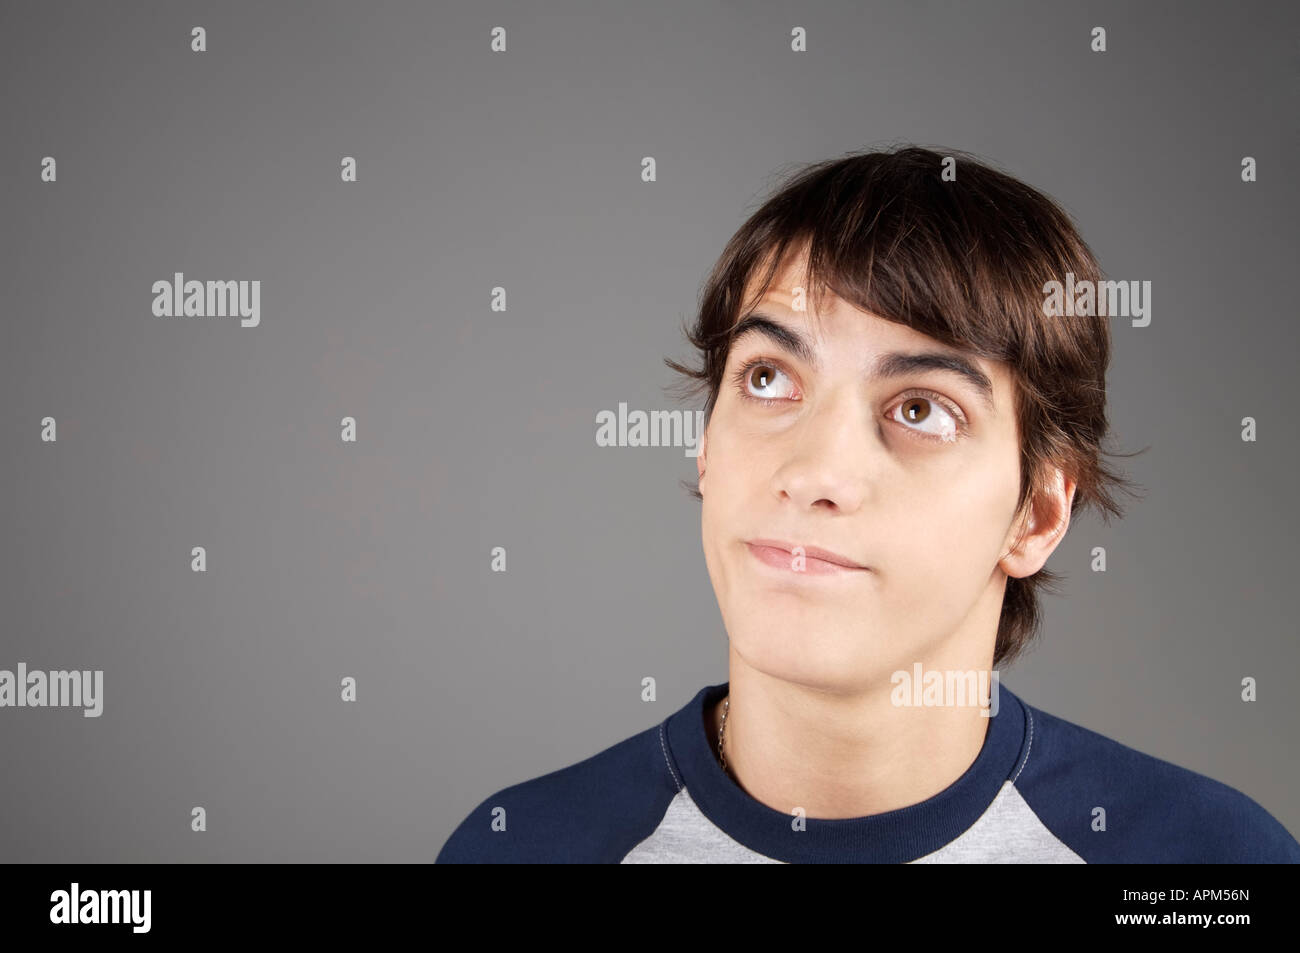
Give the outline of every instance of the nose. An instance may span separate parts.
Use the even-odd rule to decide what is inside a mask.
[[[863,400],[851,393],[847,387],[835,392],[824,392],[815,406],[808,406],[791,433],[788,453],[773,475],[771,487],[778,498],[790,501],[800,508],[824,509],[845,514],[857,511],[862,506],[866,493],[870,451],[876,428],[870,411]]]

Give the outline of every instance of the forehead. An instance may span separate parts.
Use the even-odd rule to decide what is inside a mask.
[[[801,329],[814,351],[824,339],[823,330],[827,324],[850,336],[855,347],[860,345],[867,353],[862,355],[864,364],[891,355],[939,355],[960,357],[980,370],[992,385],[991,399],[996,413],[1002,414],[1011,407],[1014,379],[1011,367],[1005,362],[986,358],[967,349],[950,345],[909,326],[860,309],[827,289],[823,293],[821,313],[815,309],[811,292],[805,285],[806,250],[787,252],[786,260],[776,270],[766,289],[759,286],[770,263],[770,256],[759,264],[748,277],[738,318],[757,312],[770,317],[782,324]]]
[[[743,297],[745,303],[759,299],[772,300],[792,308],[797,291],[802,290],[802,283],[805,279],[804,271],[807,261],[806,248],[792,253],[787,251],[786,260],[777,268],[769,285],[764,289],[760,284],[771,262],[771,252],[753,269],[746,281]]]

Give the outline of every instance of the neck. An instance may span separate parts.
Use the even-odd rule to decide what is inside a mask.
[[[731,645],[729,652],[729,710],[725,723],[724,750],[727,772],[752,798],[784,814],[802,806],[806,817],[828,819],[860,817],[904,808],[930,798],[956,781],[979,756],[990,720],[978,705],[895,705],[893,698],[900,689],[886,672],[878,682],[852,689],[816,687],[775,678],[748,665]],[[990,672],[993,651],[951,652],[950,657],[923,662],[923,671]],[[715,754],[724,701],[720,700],[709,713],[707,728]]]

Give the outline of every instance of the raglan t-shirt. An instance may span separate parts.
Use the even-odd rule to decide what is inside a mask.
[[[1028,705],[1002,685],[977,760],[948,788],[917,804],[884,813],[848,819],[816,819],[779,811],[751,797],[720,767],[705,725],[705,712],[728,691],[725,683],[706,687],[667,719],[576,764],[503,789],[484,800],[461,822],[441,850],[436,862],[677,863],[1154,863],[1300,862],[1300,843],[1255,801],[1225,784],[1135,750]]]

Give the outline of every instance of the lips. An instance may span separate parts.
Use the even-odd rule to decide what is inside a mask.
[[[763,555],[764,551],[770,555],[773,550],[784,552],[792,561],[796,548],[801,549],[801,554],[809,560],[815,560],[848,570],[868,570],[868,567],[842,554],[821,547],[777,539],[762,538],[747,540],[747,545],[754,549],[757,555]]]

